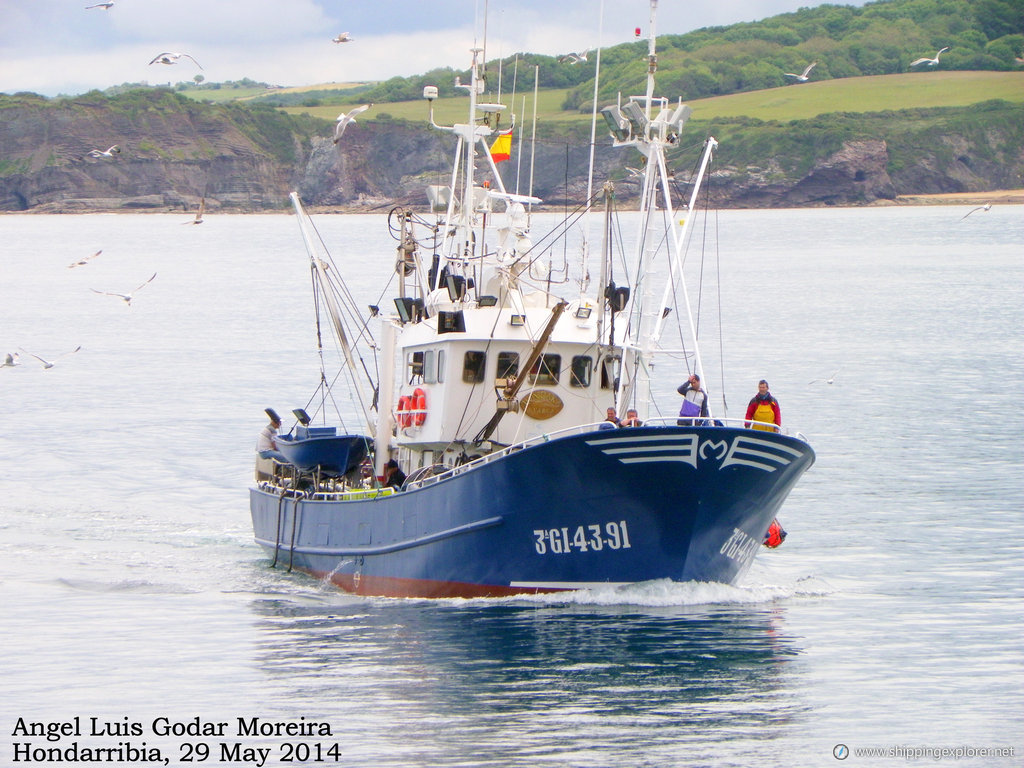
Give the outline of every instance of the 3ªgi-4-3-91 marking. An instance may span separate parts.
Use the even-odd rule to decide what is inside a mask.
[[[617,522],[610,522],[603,524],[591,524],[578,526],[574,529],[566,527],[547,529],[537,529],[533,531],[535,549],[538,554],[567,554],[574,551],[578,552],[599,551],[607,547],[614,550],[631,548],[626,520]]]

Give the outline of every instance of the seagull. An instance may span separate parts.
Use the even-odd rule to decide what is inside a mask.
[[[205,197],[202,197],[200,203],[199,208],[194,219],[189,222],[182,222],[185,224],[199,224],[203,223],[202,218],[205,211]]]
[[[808,81],[811,70],[815,67],[817,62],[813,62],[803,70],[802,74],[784,73],[786,76],[795,78],[797,82],[804,82]]]
[[[983,205],[975,208],[970,211],[964,215],[961,219],[961,221],[969,216],[973,213],[977,211],[987,211],[991,209],[993,203],[987,203]]]
[[[116,154],[120,154],[121,150],[118,145],[114,145],[104,151],[98,149],[94,149],[89,152],[89,156],[96,158],[105,157],[111,158]]]
[[[4,362],[0,366],[1,367],[14,367],[20,365],[18,353],[7,353]]]
[[[559,63],[568,63],[573,64],[587,61],[590,48],[579,53],[572,52],[559,57],[558,60]]]
[[[819,382],[823,382],[831,386],[834,383],[836,376],[841,369],[837,369],[830,377],[824,380],[817,379],[810,382],[809,381],[809,385]]]
[[[68,266],[69,269],[88,264],[89,261],[95,258],[101,254],[103,250],[99,250],[90,256],[84,257],[84,258],[69,265]]]
[[[337,43],[344,43],[349,42],[355,39],[351,37],[349,32],[342,32],[334,38],[333,37],[332,42]]]
[[[183,57],[190,59],[201,69],[204,68],[191,55],[186,53],[166,52],[159,54],[150,61],[149,64],[159,63],[169,65],[177,63],[177,60]]]
[[[22,352],[24,352],[40,361],[43,365],[43,369],[49,369],[53,367],[60,358],[76,353],[82,348],[78,345],[75,349],[58,356],[53,361],[49,361],[39,356],[20,348]]]
[[[937,52],[934,58],[923,57],[911,62],[910,66],[912,67],[927,63],[930,66],[935,66],[939,64],[939,58],[942,53],[949,50],[949,47],[944,47]]]
[[[349,124],[355,122],[355,116],[369,109],[372,104],[365,104],[354,108],[348,113],[342,113],[338,116],[334,131],[333,142],[336,145]]]
[[[132,293],[124,294],[113,292],[108,292],[91,289],[93,292],[104,295],[116,296],[125,301],[130,308],[133,295],[144,287],[156,277],[156,272],[151,277],[136,288]]]
[[[108,10],[113,7],[115,3],[112,1],[107,2],[103,2],[88,6],[85,7],[85,9],[93,9],[100,8],[106,10]]]

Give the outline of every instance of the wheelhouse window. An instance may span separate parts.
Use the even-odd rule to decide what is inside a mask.
[[[519,369],[519,354],[516,352],[499,352],[497,362],[496,378],[508,378],[517,376]]]
[[[464,358],[462,380],[466,383],[476,383],[483,382],[486,364],[486,353],[482,351],[466,351]]]
[[[445,380],[445,373],[446,353],[443,349],[437,351],[437,382],[442,384]]]
[[[435,350],[426,350],[424,353],[424,369],[423,374],[424,378],[424,382],[429,384],[436,383],[437,379],[436,356]]]
[[[558,384],[561,361],[561,356],[556,354],[543,354],[534,364],[529,375],[529,383],[544,386],[553,386]]]
[[[619,357],[608,356],[602,359],[601,364],[601,381],[600,385],[602,389],[614,389],[618,381],[621,361]]]
[[[424,360],[424,351],[411,352],[407,357],[407,363],[409,379],[409,383],[414,383],[416,379],[423,376]]]
[[[591,379],[592,359],[590,356],[573,356],[570,369],[571,374],[570,383],[571,387],[584,388],[589,387]]]

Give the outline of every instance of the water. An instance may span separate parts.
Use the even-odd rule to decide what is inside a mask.
[[[1,369],[0,622],[0,766],[15,766],[14,742],[61,748],[147,742],[173,765],[228,764],[232,744],[272,749],[265,765],[287,765],[283,744],[320,745],[321,764],[372,766],[777,766],[834,764],[837,744],[853,750],[845,765],[887,765],[936,759],[934,749],[1014,748],[1013,756],[944,757],[956,765],[1019,765],[1024,711],[1024,559],[1019,531],[1024,474],[1021,459],[1024,297],[1024,208],[999,206],[960,222],[961,207],[720,213],[729,415],[739,416],[763,376],[782,403],[784,421],[809,437],[819,457],[783,509],[789,540],[776,552],[763,551],[741,586],[653,583],[615,591],[509,600],[401,601],[350,597],[304,576],[273,569],[251,539],[247,502],[253,444],[267,405],[286,409],[306,403],[317,375],[306,263],[293,217],[215,215],[196,228],[186,215],[7,216],[0,218],[0,354],[22,347],[46,358],[83,346],[47,371],[23,353],[21,367]],[[393,252],[379,216],[324,216],[317,225],[339,260],[359,266],[354,288],[362,303],[390,306]],[[73,721],[138,725],[142,735],[64,737],[56,743],[15,734],[19,717],[28,722]],[[332,736],[238,736],[237,718],[328,724]],[[223,736],[160,735],[153,722],[228,722]],[[128,291],[158,272],[131,305],[89,290]],[[663,367],[655,390],[672,393],[682,372]],[[104,253],[84,268],[66,266],[102,247]],[[869,748],[897,749],[897,757],[867,757]],[[838,371],[834,385],[807,384]]]

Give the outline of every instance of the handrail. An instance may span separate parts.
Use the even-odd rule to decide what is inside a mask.
[[[474,469],[518,451],[536,445],[576,434],[594,433],[612,431],[601,426],[607,422],[601,421],[573,426],[535,436],[511,445],[440,473],[406,483],[402,492],[422,488]],[[368,495],[383,497],[394,494],[378,488],[378,494],[374,494],[372,489],[350,489],[343,491],[318,491],[311,494],[293,489],[284,489],[270,485],[265,488],[260,484],[261,489],[272,490],[282,495],[308,501],[326,501],[367,500]],[[683,417],[707,423],[694,426],[749,428],[750,421],[744,418],[704,419],[697,417]],[[677,427],[678,416],[650,417],[644,423],[643,427]],[[799,431],[776,426],[776,433],[809,442],[806,436]]]
[[[443,473],[424,478],[405,485],[404,490],[418,489],[456,476],[464,472],[472,470],[520,450],[555,439],[577,434],[610,431],[601,427],[606,421],[574,426],[532,437],[448,470]],[[695,421],[706,421],[706,425],[696,425],[710,427],[727,426],[741,428],[748,428],[751,421],[736,418],[716,419],[697,419]],[[650,418],[644,423],[645,427],[661,427],[678,426],[676,416]],[[775,427],[776,433],[796,438],[808,443],[806,436],[799,432],[780,427]],[[631,429],[628,427],[615,429]]]

